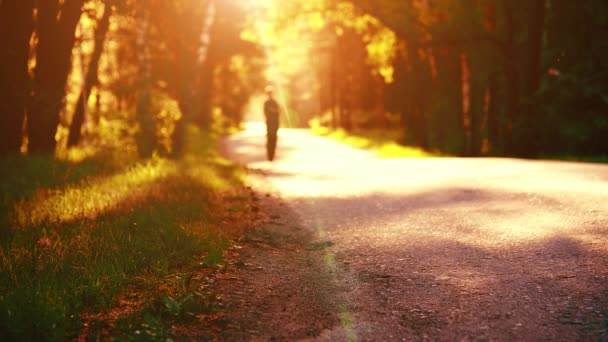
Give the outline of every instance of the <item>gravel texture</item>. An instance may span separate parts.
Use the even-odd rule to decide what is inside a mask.
[[[225,140],[223,146],[228,157],[251,168],[251,183],[258,194],[271,193],[259,201],[267,215],[244,240],[240,250],[234,254],[233,280],[215,284],[228,307],[230,326],[222,328],[218,338],[242,340],[359,340],[363,341],[408,340],[608,340],[608,165],[509,159],[472,159],[450,158],[412,159],[380,159],[368,152],[351,148],[298,130],[280,129],[277,156],[274,162],[264,161],[264,126],[252,124],[244,131]]]

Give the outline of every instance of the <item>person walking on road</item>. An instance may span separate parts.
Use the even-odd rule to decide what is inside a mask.
[[[264,112],[266,121],[267,133],[267,157],[269,161],[273,161],[275,154],[276,147],[277,141],[277,134],[279,126],[279,116],[280,110],[279,105],[273,97],[273,89],[271,86],[267,86],[265,90],[266,91],[267,99],[264,103]]]

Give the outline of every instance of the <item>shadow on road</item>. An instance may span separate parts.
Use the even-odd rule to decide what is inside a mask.
[[[298,199],[307,225],[319,229],[335,244],[331,249],[359,309],[354,312],[356,320],[373,331],[383,326],[393,326],[404,336],[416,338],[426,335],[441,340],[449,340],[457,336],[505,340],[549,339],[554,340],[602,340],[608,337],[608,251],[604,248],[608,222],[594,217],[577,217],[577,222],[564,223],[573,212],[563,212],[563,204],[551,198],[535,195],[531,204],[529,193],[494,192],[463,188],[444,188],[436,191],[402,196],[391,196],[381,193],[357,197],[322,197]],[[374,338],[389,338],[376,331]],[[528,204],[528,209],[521,209],[521,202]]]

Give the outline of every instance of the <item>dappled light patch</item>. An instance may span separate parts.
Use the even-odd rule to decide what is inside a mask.
[[[314,135],[325,137],[341,142],[354,147],[370,150],[376,153],[382,158],[419,158],[438,157],[440,154],[428,152],[418,147],[408,146],[401,145],[397,143],[398,137],[395,135],[373,131],[367,131],[363,130],[350,133],[342,129],[336,129],[334,130],[320,126],[313,126],[311,130]]]
[[[136,165],[125,172],[108,177],[89,178],[77,185],[70,186],[64,189],[38,189],[31,199],[18,202],[15,206],[14,215],[15,223],[22,228],[47,223],[54,224],[71,222],[78,219],[94,219],[108,211],[118,209],[121,203],[130,197],[132,201],[137,201],[137,197],[145,197],[153,190],[149,186],[159,180],[176,174],[178,168],[164,160],[155,160],[147,163]]]

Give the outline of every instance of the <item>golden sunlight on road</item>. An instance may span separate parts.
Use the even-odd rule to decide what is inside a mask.
[[[262,123],[248,125],[246,130],[225,140],[224,149],[230,158],[247,165],[284,199],[320,241],[332,241],[332,247],[325,252],[326,264],[335,281],[350,289],[347,295],[351,300],[340,311],[349,318],[350,325],[323,335],[327,340],[349,336],[364,339],[389,339],[399,333],[385,327],[403,327],[399,319],[416,320],[437,316],[435,320],[458,323],[437,328],[434,335],[443,340],[462,335],[462,329],[470,329],[468,336],[485,336],[489,339],[504,338],[519,340],[542,336],[548,339],[569,339],[578,336],[575,329],[555,322],[555,310],[576,302],[593,302],[598,293],[606,290],[608,245],[608,165],[490,158],[380,159],[371,153],[342,145],[334,141],[312,136],[305,130],[280,129],[277,156],[274,162],[265,161],[265,129]],[[598,320],[597,311],[576,313],[588,320]],[[489,322],[483,317],[498,317]],[[394,312],[406,312],[400,316]]]
[[[379,159],[369,152],[350,148],[322,138],[310,136],[306,130],[281,129],[276,161],[270,163],[264,159],[264,125],[250,123],[245,131],[229,140],[232,157],[264,172],[285,198],[315,202],[361,201],[366,204],[364,212],[355,211],[345,219],[356,217],[360,224],[373,225],[380,214],[388,222],[382,222],[385,229],[392,227],[384,238],[376,239],[377,243],[390,244],[396,242],[392,235],[399,234],[414,218],[424,216],[423,226],[428,226],[439,216],[451,226],[467,227],[467,234],[449,229],[424,229],[419,233],[433,237],[443,237],[476,244],[502,244],[506,240],[537,239],[568,232],[592,217],[601,218],[599,212],[608,212],[608,184],[598,181],[608,176],[604,166],[555,162],[539,162],[508,159],[469,159],[447,158],[412,159]],[[423,214],[412,214],[412,210]]]
[[[576,339],[576,329],[555,322],[555,312],[575,303],[593,302],[598,293],[606,290],[608,247],[608,165],[490,158],[380,159],[371,153],[342,145],[334,141],[312,136],[305,130],[280,129],[276,161],[270,163],[264,159],[265,128],[262,123],[248,125],[246,130],[224,141],[224,148],[230,158],[247,165],[284,199],[320,241],[332,241],[332,246],[325,254],[326,266],[336,282],[349,289],[345,296],[350,299],[338,310],[350,323],[321,335],[324,340],[343,339],[347,336],[375,340],[407,335],[402,320],[409,322],[441,321],[448,325],[428,327],[437,338],[451,340],[455,335],[520,340],[542,336],[548,339]],[[590,320],[598,320],[597,311],[583,312],[575,314]],[[484,317],[498,317],[489,321]]]

